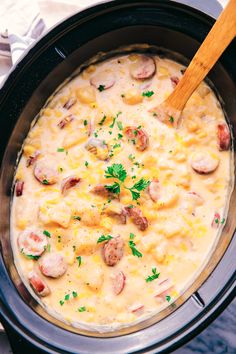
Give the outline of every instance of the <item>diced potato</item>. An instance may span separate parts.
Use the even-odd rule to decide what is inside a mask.
[[[81,222],[87,226],[89,226],[91,227],[100,225],[100,221],[101,217],[99,212],[97,208],[96,207],[92,207],[90,208],[84,208],[84,209],[80,211],[81,218]]]
[[[126,92],[123,98],[123,100],[126,104],[130,105],[134,105],[142,102],[143,101],[143,97],[138,89],[133,88]]]
[[[77,89],[76,90],[76,95],[80,102],[86,104],[90,104],[96,102],[96,92],[94,87],[92,86],[86,86],[82,87],[81,87]]]
[[[84,282],[88,287],[90,289],[95,292],[99,291],[102,286],[104,280],[104,276],[103,272],[102,267],[97,264],[95,264],[93,263],[95,262],[90,262],[94,264],[91,267],[92,271],[88,271],[84,272],[84,276],[83,278]]]
[[[71,209],[63,202],[54,205],[47,202],[40,206],[39,217],[40,221],[44,224],[56,223],[61,226],[65,228],[67,228],[69,225],[71,217]]]
[[[82,134],[75,131],[74,133],[68,134],[65,137],[63,143],[63,147],[66,149],[73,147],[73,146],[86,141],[87,140],[87,136],[85,135],[80,135]]]

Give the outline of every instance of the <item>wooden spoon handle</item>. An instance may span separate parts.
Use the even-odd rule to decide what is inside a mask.
[[[172,107],[178,111],[182,111],[186,103],[194,91],[205,77],[221,55],[225,49],[230,43],[236,35],[236,0],[230,0],[228,4],[219,17],[196,53],[176,88],[170,96],[165,101],[166,105]]]

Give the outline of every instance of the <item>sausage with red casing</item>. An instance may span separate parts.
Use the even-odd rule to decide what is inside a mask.
[[[48,286],[44,280],[34,271],[33,271],[29,273],[28,278],[29,282],[31,286],[37,295],[42,296],[42,297],[46,296],[50,294],[50,290]]]
[[[47,185],[51,185],[57,183],[59,175],[57,171],[51,165],[50,167],[50,162],[46,162],[45,160],[39,160],[35,165],[34,171],[34,175],[37,180],[43,184]]]
[[[128,138],[135,143],[135,147],[140,151],[144,151],[149,145],[149,139],[148,135],[145,130],[134,126],[127,126],[124,131]]]
[[[63,256],[59,253],[47,253],[39,259],[39,268],[43,275],[48,276],[46,277],[58,278],[62,276],[66,271],[67,269],[67,265],[65,261]]]
[[[144,216],[143,215],[141,209],[137,208],[139,207],[135,207],[129,208],[131,207],[126,207],[124,208],[128,216],[132,218],[133,223],[138,226],[138,228],[142,231],[146,230],[148,226],[148,221],[146,217]]]
[[[120,271],[116,273],[113,278],[113,290],[115,294],[115,295],[119,295],[123,290],[125,285],[126,278],[123,272],[121,271]]]
[[[228,127],[226,123],[222,123],[224,124],[218,124],[217,129],[218,146],[220,151],[225,151],[229,150],[230,144],[230,132]]]
[[[154,59],[151,57],[143,55],[139,55],[137,61],[130,65],[130,73],[133,78],[137,80],[145,80],[150,78],[153,77],[156,71],[156,65]]]
[[[123,256],[124,252],[124,243],[123,239],[119,236],[116,237],[111,239],[106,243],[104,245],[102,250],[104,262],[109,266],[114,266],[120,261]]]
[[[44,235],[41,231],[32,229],[28,228],[30,229],[25,229],[24,231],[19,234],[17,241],[19,249],[22,253],[26,255],[39,256],[44,252],[46,248],[48,243],[46,235]]]

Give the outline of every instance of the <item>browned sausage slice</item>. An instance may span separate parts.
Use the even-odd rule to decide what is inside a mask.
[[[70,97],[72,98],[69,98],[63,106],[63,108],[67,109],[68,111],[77,101],[78,100],[74,97]]]
[[[143,55],[139,55],[137,60],[135,63],[131,64],[130,71],[131,76],[135,79],[138,80],[145,80],[150,78],[155,75],[156,69],[156,65],[154,59],[151,57]]]
[[[123,272],[121,271],[120,271],[116,273],[113,279],[113,290],[115,294],[115,295],[119,295],[123,290],[125,285],[125,282],[126,278]]]
[[[26,167],[28,167],[34,164],[40,155],[40,151],[35,151],[35,153],[33,155],[29,156],[29,157],[26,162]]]
[[[75,186],[79,183],[81,179],[80,178],[73,175],[74,176],[69,176],[63,179],[62,182],[61,187],[61,191],[63,195],[65,194],[67,190]]]
[[[69,115],[64,118],[57,124],[60,129],[62,129],[66,126],[72,121],[74,120],[74,116],[71,114]]]
[[[99,184],[97,185],[91,189],[91,192],[102,197],[113,199],[119,199],[119,195],[113,193],[109,191],[105,188],[105,185]]]
[[[27,229],[25,230],[19,234],[17,242],[18,242],[18,246],[21,252],[26,255],[39,256],[44,252],[46,248],[48,243],[46,235],[39,231],[37,230]]]
[[[173,88],[175,88],[179,82],[179,78],[177,76],[174,76],[170,77],[170,78]]]
[[[42,184],[49,185],[55,184],[58,180],[58,172],[52,167],[51,167],[49,162],[47,163],[43,160],[41,160],[37,162],[34,169],[34,175],[38,181],[42,183]]]
[[[140,230],[143,231],[148,227],[148,221],[146,217],[144,216],[143,215],[141,210],[137,207],[130,208],[128,207],[123,208],[126,210],[128,217],[129,215],[132,219],[134,224],[137,225]]]
[[[125,133],[130,140],[134,143],[138,151],[144,151],[149,145],[149,139],[148,135],[145,130],[134,126],[129,126],[125,128]]]
[[[99,73],[98,73],[91,78],[90,81],[91,85],[98,89],[100,91],[102,91],[111,88],[115,83],[115,77],[113,73],[104,71]]]
[[[61,276],[65,273],[67,269],[67,265],[65,262],[64,258],[61,254],[57,253],[47,253],[42,257],[40,258],[39,263],[39,267],[42,274],[48,277],[57,278]]]
[[[230,132],[228,127],[227,124],[223,123],[225,124],[218,124],[217,128],[218,146],[220,151],[225,151],[229,149],[230,145]]]
[[[90,138],[85,146],[86,149],[93,154],[99,159],[101,160],[105,160],[108,159],[109,155],[109,151],[108,146],[103,140],[95,138]]]
[[[191,160],[191,166],[197,173],[202,174],[208,174],[214,172],[217,168],[219,164],[219,158],[215,155],[211,154],[208,152],[197,152],[193,154]]]
[[[28,278],[29,281],[31,286],[35,292],[37,294],[40,296],[46,296],[50,294],[50,290],[45,281],[40,278],[40,276],[35,272],[33,271],[29,273]]]
[[[119,236],[113,238],[106,243],[103,247],[103,254],[104,262],[109,266],[114,266],[120,261],[123,256],[124,252],[124,243],[123,239]]]
[[[16,182],[15,189],[15,193],[16,197],[18,197],[22,195],[23,194],[24,182],[25,181],[17,180]]]
[[[148,187],[148,191],[151,198],[155,203],[160,197],[160,184],[158,180],[159,179],[155,179],[153,180],[152,180]]]

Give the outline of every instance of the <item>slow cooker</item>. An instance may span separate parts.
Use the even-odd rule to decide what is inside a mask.
[[[136,43],[135,49],[141,52],[176,53],[187,60],[191,59],[215,21],[206,14],[174,1],[118,0],[105,2],[84,10],[67,19],[55,27],[30,49],[12,70],[0,90],[1,141],[0,147],[1,161],[0,189],[1,209],[0,229],[1,235],[0,274],[1,283],[0,290],[0,317],[7,329],[12,329],[25,341],[34,346],[29,352],[85,354],[94,353],[113,354],[136,353],[167,353],[182,345],[206,327],[229,303],[235,295],[236,241],[234,235],[236,223],[235,213],[236,207],[236,190],[234,190],[229,203],[229,212],[227,222],[218,242],[202,272],[194,282],[174,303],[157,315],[136,325],[114,332],[104,334],[72,328],[53,318],[40,307],[25,288],[16,270],[10,245],[9,222],[13,175],[18,153],[32,121],[53,91],[81,65],[100,52],[100,59],[108,56],[119,47],[131,48]],[[227,118],[234,132],[236,120],[236,42],[234,39],[208,76],[221,102]]]

